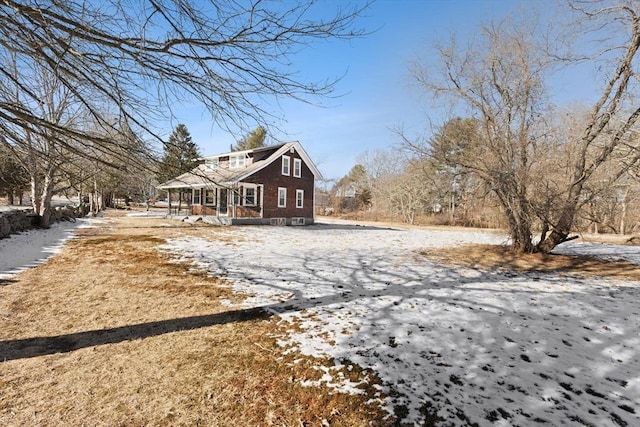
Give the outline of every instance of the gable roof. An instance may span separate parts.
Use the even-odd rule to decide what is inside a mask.
[[[250,150],[238,151],[203,157],[204,160],[244,154],[248,155],[253,153],[253,162],[249,165],[243,168],[234,169],[224,168],[209,169],[205,164],[201,164],[192,170],[157,186],[158,189],[173,189],[189,187],[204,187],[218,185],[229,186],[238,182],[261,170],[275,161],[285,154],[293,149],[303,160],[316,178],[322,178],[321,174],[306,152],[298,141],[296,141],[274,146],[262,147]]]

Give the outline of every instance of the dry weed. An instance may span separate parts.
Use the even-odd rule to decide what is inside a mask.
[[[453,248],[435,249],[424,250],[420,252],[423,256],[443,263],[487,269],[497,269],[507,271],[551,273],[595,277],[608,277],[622,279],[637,280],[640,275],[640,266],[626,261],[608,261],[587,256],[578,256],[546,254],[539,253],[533,254],[524,254],[516,253],[506,246],[490,245],[465,245]]]

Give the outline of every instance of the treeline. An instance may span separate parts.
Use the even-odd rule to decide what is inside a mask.
[[[28,145],[9,146],[0,144],[0,197],[7,197],[7,203],[23,205],[25,196],[31,199],[31,205],[41,217],[40,226],[47,226],[52,211],[51,200],[53,195],[63,196],[76,203],[85,205],[89,212],[94,214],[107,207],[115,207],[118,200],[141,203],[159,196],[155,188],[157,184],[167,181],[193,169],[201,159],[202,153],[184,124],[178,124],[163,144],[161,154],[154,150],[131,131],[115,133],[111,138],[112,145],[102,145],[110,149],[102,154],[99,161],[89,159],[100,154],[95,152],[81,153],[89,147],[76,147],[73,152],[57,147],[56,151],[48,150],[46,156],[37,154],[48,148],[39,144],[30,151],[31,146],[42,141],[35,139]],[[267,136],[266,127],[260,126],[238,140],[230,149],[235,151],[264,146]]]
[[[637,77],[640,73],[640,1],[569,2],[553,19],[543,20],[535,13],[511,15],[498,22],[488,22],[461,44],[453,34],[448,42],[438,44],[426,59],[414,63],[411,70],[416,89],[453,112],[444,123],[427,115],[426,122],[435,125],[429,137],[409,135],[401,129],[397,132],[400,143],[396,150],[371,155],[349,179],[360,192],[362,207],[398,215],[413,223],[417,215],[430,213],[448,217],[450,222],[474,225],[496,225],[495,215],[509,232],[513,249],[519,252],[550,252],[558,245],[575,238],[572,232],[583,230],[627,233],[638,229],[637,205],[640,170],[640,112]],[[594,79],[594,93],[586,94],[591,103],[579,108],[554,78],[560,72],[581,74]]]
[[[338,180],[328,192],[330,212],[345,215],[357,215],[374,219],[395,219],[411,224],[420,223],[509,229],[508,217],[495,185],[508,182],[517,177],[505,177],[498,181],[485,180],[478,172],[492,164],[497,174],[510,174],[497,158],[486,153],[487,145],[478,129],[481,125],[479,120],[457,118],[444,123],[429,140],[420,142],[404,140],[392,150],[365,153],[347,175]],[[629,158],[612,156],[607,163],[585,187],[578,202],[574,230],[581,232],[627,234],[640,232],[640,166],[624,167]],[[540,140],[535,158],[530,159],[529,180],[524,198],[543,215],[554,210],[552,205],[572,178],[567,172],[572,162],[576,161],[575,146],[565,134],[569,127],[547,128],[544,141]],[[533,230],[541,230],[544,226],[543,221],[532,219]],[[572,122],[577,124],[582,115],[577,113]]]
[[[212,5],[194,0],[167,1],[162,3],[76,0],[59,2],[17,1],[0,1],[0,166],[0,186],[9,199],[21,198],[28,187],[32,206],[43,228],[49,225],[52,195],[73,193],[73,198],[86,194],[94,212],[111,203],[116,196],[147,198],[156,175],[165,173],[158,165],[160,147],[172,151],[172,144],[164,139],[164,125],[175,120],[176,113],[187,106],[204,107],[211,125],[224,129],[248,129],[255,123],[270,123],[276,116],[265,102],[291,98],[307,101],[332,94],[337,80],[309,80],[281,67],[292,60],[301,46],[328,39],[351,39],[365,33],[354,24],[368,4],[341,7],[332,14],[319,10],[321,5],[294,4],[285,6],[268,2],[249,3],[221,0]],[[190,165],[177,158],[176,165]]]

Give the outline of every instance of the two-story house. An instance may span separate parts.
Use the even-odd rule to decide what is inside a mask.
[[[315,219],[314,205],[315,179],[320,178],[320,173],[298,141],[275,146],[271,146],[204,157],[202,163],[192,170],[157,186],[158,190],[168,190],[171,201],[171,192],[186,194],[187,214],[216,218],[218,222],[226,224],[258,224],[299,225],[313,224]]]

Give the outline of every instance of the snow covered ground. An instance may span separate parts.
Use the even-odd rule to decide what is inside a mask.
[[[640,283],[539,274],[524,274],[450,267],[430,262],[416,253],[420,248],[451,246],[469,242],[504,242],[507,237],[490,233],[386,228],[336,222],[305,227],[232,227],[221,229],[220,240],[180,238],[170,240],[163,248],[231,280],[238,291],[253,295],[244,304],[278,313],[285,322],[295,322],[299,325],[283,343],[312,356],[329,356],[342,363],[355,363],[382,378],[387,408],[408,422],[417,424],[438,418],[444,426],[513,426],[517,425],[640,426]],[[564,252],[621,257],[640,264],[640,247],[571,243],[564,246]],[[341,383],[336,374],[330,381]]]
[[[49,229],[34,229],[12,235],[0,240],[0,281],[36,265],[43,263],[52,255],[60,251],[66,241],[74,236],[74,230],[79,227],[87,227],[97,223],[95,218],[81,218],[73,222],[59,222],[52,224]]]
[[[467,242],[503,243],[507,237],[490,233],[406,229],[335,222],[305,227],[221,227],[219,240],[171,239],[164,248],[232,281],[239,292],[251,294],[244,305],[262,307],[299,326],[283,343],[310,355],[332,357],[341,364],[355,363],[382,378],[381,390],[390,396],[384,403],[406,422],[418,424],[427,419],[441,418],[441,425],[513,426],[517,425],[640,426],[640,283],[539,274],[523,274],[450,267],[430,262],[416,253],[420,248],[452,246]],[[34,230],[0,240],[0,280],[43,261],[58,250],[77,226],[89,226],[93,220],[82,219],[75,223],[55,223],[50,230]],[[640,247],[570,242],[558,248],[561,253],[587,253],[607,258],[626,259],[640,265]],[[332,371],[330,381],[347,389],[350,385]]]

